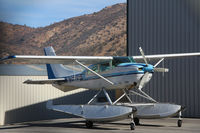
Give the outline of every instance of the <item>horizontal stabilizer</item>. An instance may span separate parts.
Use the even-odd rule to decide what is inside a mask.
[[[43,85],[47,84],[51,85],[64,92],[71,91],[79,88],[71,85],[68,85],[66,80],[64,78],[60,78],[58,79],[53,79],[39,80],[30,80],[30,79],[23,82],[25,84],[41,85]],[[65,84],[63,87],[62,84]]]
[[[66,80],[64,78],[60,78],[58,79],[53,79],[39,80],[31,80],[29,79],[23,82],[23,83],[28,84],[54,84],[60,82],[64,81],[63,82]]]

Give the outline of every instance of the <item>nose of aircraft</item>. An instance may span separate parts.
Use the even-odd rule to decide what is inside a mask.
[[[154,72],[154,66],[150,64],[148,64],[148,65],[144,67],[144,72]]]

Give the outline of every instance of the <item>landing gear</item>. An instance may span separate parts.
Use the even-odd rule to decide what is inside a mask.
[[[91,121],[86,121],[86,123],[85,123],[87,128],[92,128],[93,126],[93,122]]]
[[[135,117],[134,120],[134,121],[136,125],[140,125],[139,118]]]
[[[180,127],[182,126],[182,120],[178,120],[177,122],[177,126]]]
[[[130,123],[130,126],[131,130],[135,130],[135,123],[133,122],[134,123]]]
[[[135,125],[133,113],[130,115],[131,120],[130,127],[131,130],[135,130]]]
[[[177,122],[177,126],[180,127],[182,126],[182,117],[181,119],[182,114],[180,110],[179,115],[179,120]]]

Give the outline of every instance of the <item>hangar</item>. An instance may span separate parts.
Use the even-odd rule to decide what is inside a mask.
[[[146,54],[160,54],[175,53],[196,52],[200,50],[200,32],[200,7],[199,9],[200,1],[198,0],[167,0],[163,1],[153,0],[127,0],[127,9],[128,13],[127,18],[127,55],[139,55],[138,47],[141,45]],[[0,80],[0,125],[22,122],[57,118],[70,117],[60,113],[46,110],[45,103],[48,99],[55,99],[55,103],[73,104],[84,103],[88,101],[90,96],[93,96],[96,92],[83,89],[65,93],[62,92],[49,85],[41,86],[29,86],[22,84],[27,78],[36,79],[42,79],[47,78],[45,70],[45,66],[39,66],[1,65]],[[167,102],[185,105],[187,109],[183,114],[184,117],[193,117],[200,118],[200,100],[199,96],[200,92],[199,88],[200,82],[198,82],[200,70],[199,71],[200,63],[200,57],[188,57],[188,58],[168,60],[164,62],[165,67],[169,68],[170,72],[164,75],[160,74],[155,75],[150,83],[146,86],[144,90],[157,100],[161,102]],[[136,101],[143,101],[143,99],[133,96],[132,99]],[[113,98],[116,97],[114,93],[110,92]]]
[[[128,55],[139,55],[138,47],[141,45],[146,55],[157,54],[180,53],[184,53],[195,52],[200,51],[200,0],[128,0],[128,12],[127,25],[128,23],[127,34],[128,38],[127,39],[127,51]],[[164,66],[169,68],[169,72],[164,75],[160,74],[155,74],[149,83],[144,89],[145,91],[158,101],[163,102],[175,103],[186,106],[186,111],[182,113],[184,117],[200,117],[200,96],[199,98],[200,92],[200,81],[199,83],[200,75],[200,57],[187,57],[187,58],[183,58],[168,60],[164,60]],[[133,97],[134,100],[142,101],[142,99]]]

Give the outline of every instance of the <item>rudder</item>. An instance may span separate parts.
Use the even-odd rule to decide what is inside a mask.
[[[48,79],[62,78],[65,77],[71,73],[71,71],[66,69],[62,64],[46,64],[47,71],[48,77]],[[53,48],[54,47],[49,46],[51,47],[46,47],[44,48],[44,52],[46,56],[56,56],[56,54]]]

